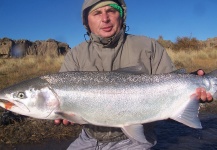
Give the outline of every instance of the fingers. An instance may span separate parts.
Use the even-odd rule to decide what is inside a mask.
[[[69,121],[64,119],[63,122],[64,125],[69,125],[70,122]]]
[[[65,125],[69,125],[69,124],[73,125],[74,123],[67,121],[69,120],[62,119],[64,120],[58,119],[56,120],[54,120],[54,124],[56,125],[60,125],[62,123]]]
[[[199,92],[200,94],[200,99],[205,102],[207,98],[206,90],[204,88],[200,88]]]
[[[199,70],[189,73],[192,74],[201,76],[205,75],[205,72],[201,69],[197,69]]]
[[[213,98],[211,94],[209,93],[207,93],[207,98],[208,102],[212,102],[213,100]]]
[[[198,88],[196,89],[196,93],[198,100],[200,100],[202,103],[207,102],[212,102],[213,98],[211,94],[206,92],[205,88]]]
[[[61,124],[61,120],[59,118],[58,120],[54,120],[54,124],[57,125]]]
[[[212,95],[209,93],[207,93],[205,88],[197,88],[196,90],[197,96],[201,102],[211,102],[213,99]],[[200,69],[196,71],[197,73],[197,75],[201,76],[205,75],[205,72],[201,69]]]
[[[200,69],[198,70],[197,71],[197,75],[202,76],[206,73],[202,70]]]
[[[206,102],[212,102],[213,100],[213,98],[211,94],[206,92],[206,89],[204,88],[197,88],[196,91],[197,98],[203,103]],[[205,72],[201,69],[200,69],[196,71],[197,75],[201,76],[205,75]]]

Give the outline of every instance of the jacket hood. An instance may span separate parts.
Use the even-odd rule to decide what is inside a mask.
[[[84,2],[82,8],[82,18],[83,24],[88,32],[90,33],[90,31],[88,27],[87,16],[88,13],[91,7],[97,3],[101,1],[104,1],[102,0],[84,0]],[[123,20],[123,26],[127,25],[126,24],[126,14],[127,10],[126,3],[125,4],[124,0],[112,0],[114,1],[120,5],[123,9],[123,18],[122,16]]]

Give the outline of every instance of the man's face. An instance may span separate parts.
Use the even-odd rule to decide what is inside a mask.
[[[91,31],[93,33],[101,37],[106,38],[111,37],[120,31],[122,24],[122,20],[118,11],[113,8],[109,6],[106,6],[99,8],[95,10],[90,13],[89,12],[88,19],[88,24]]]

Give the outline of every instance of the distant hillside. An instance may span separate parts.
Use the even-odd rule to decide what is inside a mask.
[[[67,43],[59,42],[53,39],[49,39],[45,41],[40,41],[38,40],[34,42],[27,40],[23,39],[17,40],[13,40],[5,37],[5,38],[0,39],[0,57],[22,57],[28,55],[46,55],[57,56],[65,54],[70,48],[68,44]]]
[[[208,39],[204,41],[198,40],[194,37],[177,37],[175,42],[171,42],[170,40],[164,40],[162,36],[159,36],[159,38],[157,40],[163,47],[172,49],[173,50],[201,50],[205,48],[217,48],[217,37],[212,38],[208,38]]]
[[[22,57],[28,55],[44,55],[57,56],[65,54],[70,48],[68,44],[67,43],[59,42],[53,39],[50,39],[43,41],[38,40],[34,42],[27,40],[23,39],[17,40],[13,40],[5,37],[5,38],[0,39],[0,57],[6,57],[4,58],[11,57]],[[200,50],[204,48],[217,48],[217,37],[211,38],[209,38],[205,41],[200,41],[195,38],[185,37],[177,37],[176,41],[174,42],[169,41],[171,40],[164,40],[162,36],[160,36],[157,40],[163,47],[172,49],[173,50]]]

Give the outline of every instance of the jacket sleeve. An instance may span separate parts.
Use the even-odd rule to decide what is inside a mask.
[[[172,72],[172,71],[176,70],[175,66],[172,61],[165,49],[156,41],[152,41],[153,43],[153,47],[151,57],[152,73],[152,74],[156,74]]]
[[[75,48],[71,49],[70,52],[69,50],[65,56],[64,61],[60,69],[60,72],[73,71],[78,71],[79,69],[79,65],[77,59],[77,53]]]

